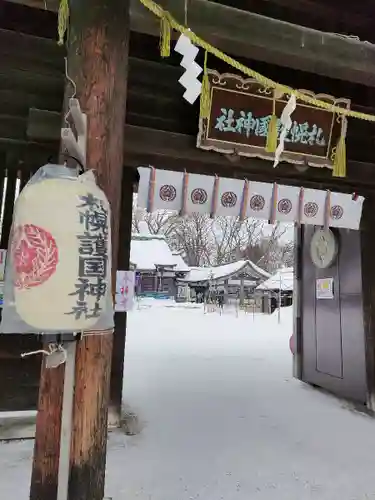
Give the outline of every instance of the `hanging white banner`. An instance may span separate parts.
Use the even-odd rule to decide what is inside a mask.
[[[241,207],[242,196],[243,194],[244,180],[232,179],[224,178],[220,178],[219,183],[216,215],[221,216],[239,216]]]
[[[300,188],[292,186],[279,185],[277,192],[278,196],[277,200],[275,217],[276,221],[285,222],[294,222],[298,217],[299,200]]]
[[[324,226],[326,222],[325,218],[328,214],[328,225],[332,227],[355,229],[359,229],[364,199],[362,196],[353,196],[349,194],[335,193],[329,193],[329,207],[327,207],[327,190],[303,189],[297,187],[259,182],[249,182],[244,216],[259,219],[286,222],[297,222],[311,225]],[[180,172],[173,172],[142,167],[138,169],[140,174],[140,182],[138,196],[138,206],[152,211],[160,209],[183,211],[183,213],[203,213],[215,216],[240,216],[243,195],[244,181],[196,174],[187,174],[184,182],[184,174]]]
[[[253,217],[255,218],[269,220],[271,216],[272,197],[273,191],[273,184],[264,183],[258,182],[249,182],[249,189],[248,204],[246,214],[249,217]]]
[[[329,225],[332,227],[353,229],[357,230],[359,228],[361,217],[364,198],[361,196],[354,198],[351,194],[335,193],[331,193]]]
[[[188,214],[191,213],[209,214],[211,212],[213,196],[213,192],[215,179],[213,176],[209,176],[194,174],[189,174],[188,181],[186,203],[185,207]]]
[[[324,224],[325,207],[326,199],[326,192],[318,190],[310,189],[304,189],[303,194],[302,206],[301,215],[301,223],[306,224],[312,225],[323,226]]]
[[[150,179],[151,169],[150,167],[138,167],[138,171],[140,178],[138,186],[137,203],[137,207],[146,209],[148,205],[148,199]]]
[[[153,210],[164,210],[179,211],[181,210],[182,202],[183,174],[182,172],[177,172],[161,170],[156,170],[155,182],[153,196],[153,203],[152,201]]]

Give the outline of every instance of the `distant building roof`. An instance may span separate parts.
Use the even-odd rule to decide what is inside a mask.
[[[179,254],[174,254],[169,247],[164,235],[153,235],[144,233],[142,234],[133,234],[132,237],[131,244],[130,261],[135,265],[137,270],[153,271],[158,266],[172,267],[174,271],[181,272],[187,272],[189,269]]]
[[[175,270],[179,272],[188,272],[191,270],[190,269],[184,261],[182,257],[179,253],[174,253],[173,251],[172,256],[176,265]]]
[[[215,281],[228,278],[247,268],[254,278],[261,279],[266,279],[270,277],[270,274],[257,266],[250,260],[241,260],[236,262],[214,267],[191,267],[189,273],[181,280],[190,283],[195,283],[205,281]]]
[[[293,291],[294,277],[294,272],[293,268],[284,268],[279,270],[266,281],[261,284],[257,287],[257,290],[261,290],[263,291],[267,290],[274,291],[279,291],[281,288],[281,291]]]

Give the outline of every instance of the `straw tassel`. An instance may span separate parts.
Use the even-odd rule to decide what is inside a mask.
[[[276,152],[277,144],[277,139],[278,131],[277,129],[278,119],[276,115],[276,101],[274,96],[273,101],[273,112],[269,123],[268,130],[266,145],[266,152],[270,153],[274,153]]]
[[[210,115],[211,105],[211,94],[210,96],[211,91],[209,78],[207,68],[207,62],[208,54],[205,50],[204,65],[204,71],[203,75],[201,92],[200,101],[200,117],[204,119],[208,119]]]
[[[63,45],[64,41],[65,34],[67,29],[69,17],[69,0],[60,0],[58,14],[58,45]]]
[[[333,169],[333,176],[338,177],[346,177],[346,142],[345,137],[341,136],[338,143],[336,150],[336,154]]]
[[[334,160],[333,171],[333,176],[338,177],[346,177],[346,142],[347,120],[345,117],[342,117],[342,124],[341,135],[338,141],[336,148],[336,152]]]
[[[165,58],[170,56],[171,34],[171,27],[166,13],[163,13],[165,14],[161,17],[160,36],[160,51],[161,57]]]

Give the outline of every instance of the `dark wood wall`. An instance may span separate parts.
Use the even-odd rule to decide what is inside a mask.
[[[374,17],[372,0],[362,0],[359,4],[350,0],[341,0],[339,4],[336,0],[300,0],[296,1],[284,0],[213,0],[218,3],[237,8],[242,10],[256,12],[261,15],[318,30],[328,32],[359,36],[363,40],[374,41],[375,37],[373,27]]]
[[[1,382],[0,397],[0,411],[12,410],[17,411],[35,409],[38,392],[40,368],[40,357],[36,356],[22,359],[20,354],[38,349],[41,345],[39,339],[34,335],[0,335],[0,378]],[[1,226],[1,233],[0,248],[6,249],[12,220],[13,204],[17,189],[22,189],[32,172],[26,169],[24,171],[14,168],[0,171],[0,189],[1,199],[5,198],[4,213]]]
[[[53,13],[4,2],[4,14],[0,21],[0,27],[9,31],[0,31],[0,144],[7,140],[6,149],[10,148],[10,141],[27,142],[37,160],[52,154],[56,149],[60,123],[54,113],[60,112],[63,94],[64,78],[64,50],[57,46],[53,37]],[[179,65],[180,57],[172,52],[172,56],[164,61],[159,56],[158,39],[132,32],[131,39],[127,123],[142,128],[197,136],[199,104],[192,106],[182,99],[183,90],[177,81],[183,72]],[[241,60],[249,66],[274,79],[295,87],[352,99],[353,109],[375,114],[375,88],[366,87],[366,81],[361,85],[323,77],[309,73],[287,69],[257,61]],[[352,162],[375,163],[375,154],[372,146],[375,138],[375,124],[351,118],[349,122],[347,143],[348,157]],[[44,128],[33,116],[29,119],[31,107],[50,112],[50,123],[44,115]],[[209,66],[220,71],[234,71],[215,57],[209,57]],[[14,31],[16,27],[35,36],[21,37]],[[39,142],[31,147],[30,140]],[[55,137],[54,148],[49,144]],[[39,131],[32,126],[38,124]],[[46,140],[40,140],[44,133]]]

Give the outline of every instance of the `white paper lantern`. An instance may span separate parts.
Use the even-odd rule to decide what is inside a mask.
[[[89,172],[77,178],[65,176],[51,178],[37,174],[23,190],[18,198],[15,206],[5,279],[5,290],[2,331],[9,332],[78,332],[95,329],[111,328],[113,324],[113,311],[111,295],[111,253],[110,208],[106,197],[96,184],[93,173]]]

